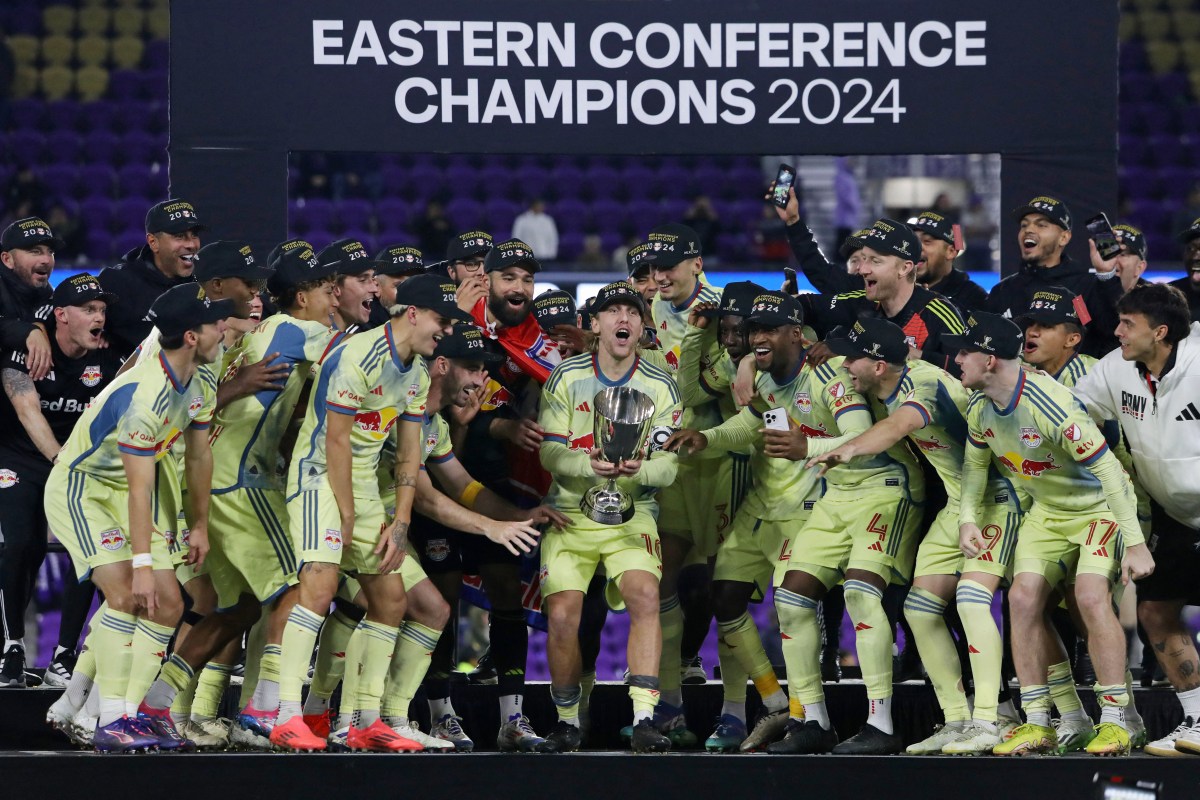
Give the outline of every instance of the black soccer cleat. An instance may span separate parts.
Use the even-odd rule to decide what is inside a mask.
[[[559,753],[574,752],[579,750],[582,742],[582,732],[579,728],[564,721],[559,720],[543,741],[534,748],[535,752],[542,753]]]
[[[789,719],[784,738],[767,746],[767,752],[771,754],[786,754],[799,755],[826,754],[832,752],[839,742],[837,734],[833,729],[826,730],[815,720],[801,720]]]
[[[9,688],[27,688],[27,683],[25,672],[25,653],[24,648],[14,643],[4,652],[0,668],[0,687]]]
[[[633,727],[631,739],[631,748],[634,753],[664,753],[669,751],[671,747],[671,740],[659,731],[650,719],[644,719]]]
[[[900,753],[902,749],[902,744],[900,736],[896,734],[886,734],[869,723],[864,725],[861,731],[854,736],[842,742],[832,749],[832,754],[847,755],[887,755]]]

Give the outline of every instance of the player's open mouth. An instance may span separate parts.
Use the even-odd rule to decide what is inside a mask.
[[[1023,239],[1022,244],[1023,249],[1027,250],[1031,250],[1037,248],[1037,240],[1030,237],[1026,237],[1028,238]]]
[[[514,309],[523,309],[528,303],[528,298],[524,295],[510,295],[505,297],[505,301]]]
[[[615,332],[615,336],[619,341],[623,342],[627,341],[631,338],[632,334],[630,330],[626,328],[620,328]]]
[[[1031,341],[1027,340],[1024,345],[1024,353],[1029,354],[1035,352],[1038,348],[1038,343],[1035,341]]]
[[[192,253],[180,255],[180,259],[187,264],[192,265],[196,257],[196,254]]]
[[[261,311],[251,311],[248,318],[255,321],[260,321],[262,316]]]
[[[441,333],[434,333],[432,337],[435,343],[440,342],[445,336]]]
[[[874,279],[864,278],[864,284],[865,288],[870,289],[878,285],[878,281]]]
[[[361,305],[364,313],[369,315],[371,308],[371,299],[373,299],[369,296],[362,301]]]
[[[89,334],[94,340],[99,340],[103,332],[103,327],[95,327],[90,329],[89,330]]]

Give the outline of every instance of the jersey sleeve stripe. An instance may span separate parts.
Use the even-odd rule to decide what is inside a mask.
[[[423,419],[421,414],[415,414],[407,412],[400,416],[402,421],[416,422],[420,423]]]
[[[980,449],[987,449],[988,445],[982,441],[976,438],[972,435],[968,434],[967,438],[967,442],[973,446]]]
[[[1105,454],[1109,450],[1107,442],[1102,441],[1101,446],[1095,450],[1092,454],[1077,462],[1084,466],[1089,466]]]
[[[932,417],[926,408],[920,403],[914,400],[909,400],[902,404],[901,407],[907,407],[915,409],[922,416],[925,425],[929,425],[932,421]]]
[[[326,406],[327,410],[340,414],[347,415],[353,415],[357,413],[357,409],[335,403],[331,401],[326,401]]]
[[[945,303],[939,300],[934,300],[925,307],[938,318],[946,327],[950,333],[955,334],[961,333],[965,328],[958,314]]]
[[[455,459],[455,455],[453,451],[450,451],[440,456],[430,456],[428,461],[439,464],[446,463]]]
[[[851,410],[858,409],[868,410],[866,404],[856,403],[844,407],[836,411],[834,415],[835,420],[839,418],[845,413]]]
[[[118,448],[121,452],[136,456],[153,456],[157,450],[153,447],[144,448],[122,443],[118,444]]]
[[[568,439],[565,435],[546,433],[543,436],[544,441],[550,441],[566,445]]]

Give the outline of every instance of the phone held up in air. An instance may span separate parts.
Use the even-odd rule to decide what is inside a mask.
[[[790,190],[794,188],[796,173],[794,167],[787,164],[780,164],[775,180],[771,200],[773,204],[780,208],[786,208],[788,202]]]
[[[1120,254],[1121,246],[1105,213],[1101,213],[1087,220],[1086,225],[1090,237],[1094,242],[1098,252],[1103,260],[1111,260]]]
[[[785,279],[782,288],[782,292],[795,296],[799,292],[798,287],[797,274],[795,269],[789,266],[783,269]]]
[[[764,427],[768,430],[788,432],[790,428],[787,413],[781,408],[776,408],[765,411],[763,415]]]

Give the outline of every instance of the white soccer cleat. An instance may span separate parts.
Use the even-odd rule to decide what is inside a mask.
[[[453,752],[456,748],[454,743],[446,740],[428,735],[421,731],[415,721],[400,717],[386,717],[385,721],[398,735],[422,745],[426,752]]]
[[[994,747],[1000,744],[1003,740],[1002,734],[1003,728],[998,724],[975,721],[968,723],[956,739],[945,744],[940,753],[947,755],[978,755],[991,754]]]
[[[907,755],[924,755],[941,754],[946,745],[958,739],[966,728],[966,723],[962,721],[956,721],[947,723],[937,728],[934,733],[925,739],[908,746],[905,751]]]

